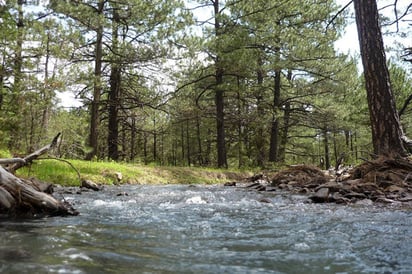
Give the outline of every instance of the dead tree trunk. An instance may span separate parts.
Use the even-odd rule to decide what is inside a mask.
[[[0,159],[0,164],[11,164],[7,170],[0,165],[0,215],[8,217],[29,217],[52,216],[57,216],[78,215],[78,212],[71,207],[71,205],[64,201],[60,201],[49,194],[43,192],[33,184],[27,182],[23,179],[17,177],[12,173],[19,168],[29,163],[42,154],[46,152],[51,148],[55,146],[60,135],[59,133],[53,140],[52,143],[42,148],[22,159]]]
[[[0,166],[0,214],[10,217],[16,217],[56,216],[78,215],[78,213],[67,203],[58,200],[52,196],[43,192],[38,191],[31,185],[27,184],[21,179],[10,173]]]

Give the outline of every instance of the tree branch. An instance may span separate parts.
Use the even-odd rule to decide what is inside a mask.
[[[349,5],[352,4],[353,0],[350,1],[341,9],[336,13],[328,23],[326,27],[326,31],[329,27],[340,14],[344,12]]]
[[[401,109],[398,113],[399,117],[403,116],[402,115],[405,111],[408,106],[412,100],[412,94],[410,94],[408,98],[405,101],[402,108]]]
[[[58,141],[61,134],[62,133],[58,133],[53,139],[51,143],[30,154],[22,159],[24,161],[18,161],[6,169],[10,172],[13,173],[18,169],[31,163],[32,161],[48,151],[52,148],[56,146]]]

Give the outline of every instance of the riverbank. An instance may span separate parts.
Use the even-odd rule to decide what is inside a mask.
[[[63,161],[54,159],[37,159],[31,166],[22,168],[18,170],[17,175],[26,178],[34,177],[44,182],[66,186],[80,186],[82,180],[89,180],[99,184],[105,184],[107,185],[120,183],[131,184],[218,184],[230,181],[236,181],[254,175],[252,171],[216,169],[209,168],[187,167],[155,166],[129,163],[122,163],[98,161],[68,160]]]
[[[372,205],[373,203],[388,204],[394,205],[397,204],[405,207],[412,208],[412,161],[407,158],[401,159],[379,158],[373,160],[367,161],[362,164],[355,167],[349,167],[338,171],[330,170],[326,171],[310,165],[295,165],[268,176],[262,174],[259,176],[253,176],[244,181],[227,183],[226,186],[238,186],[259,191],[286,191],[290,193],[306,194],[311,201],[315,203],[360,204]]]

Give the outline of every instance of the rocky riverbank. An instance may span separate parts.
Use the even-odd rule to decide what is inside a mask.
[[[226,183],[225,186],[233,186],[242,187],[259,191],[287,191],[293,193],[307,194],[309,201],[316,203],[335,203],[342,204],[359,203],[370,204],[374,203],[399,204],[412,206],[412,161],[406,158],[398,159],[380,158],[372,161],[367,161],[360,165],[354,168],[347,168],[337,171],[324,171],[314,166],[306,165],[294,165],[282,171],[272,174],[259,174],[241,181]]]

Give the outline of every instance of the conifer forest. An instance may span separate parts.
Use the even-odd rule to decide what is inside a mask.
[[[355,164],[372,154],[389,154],[406,155],[410,143],[406,136],[412,136],[412,49],[411,38],[412,22],[412,5],[406,1],[352,1],[316,0],[186,0],[87,0],[83,1],[71,0],[7,0],[0,3],[0,154],[25,155],[47,144],[60,131],[62,140],[58,148],[59,156],[70,159],[97,159],[163,165],[232,168],[267,168],[297,163],[313,164],[326,169],[334,166],[343,156],[346,163]],[[357,25],[358,35],[343,41],[348,25]],[[368,9],[368,4],[378,2],[378,21]],[[348,51],[339,47],[343,44],[361,49]],[[370,45],[376,42],[378,47],[374,51]]]

